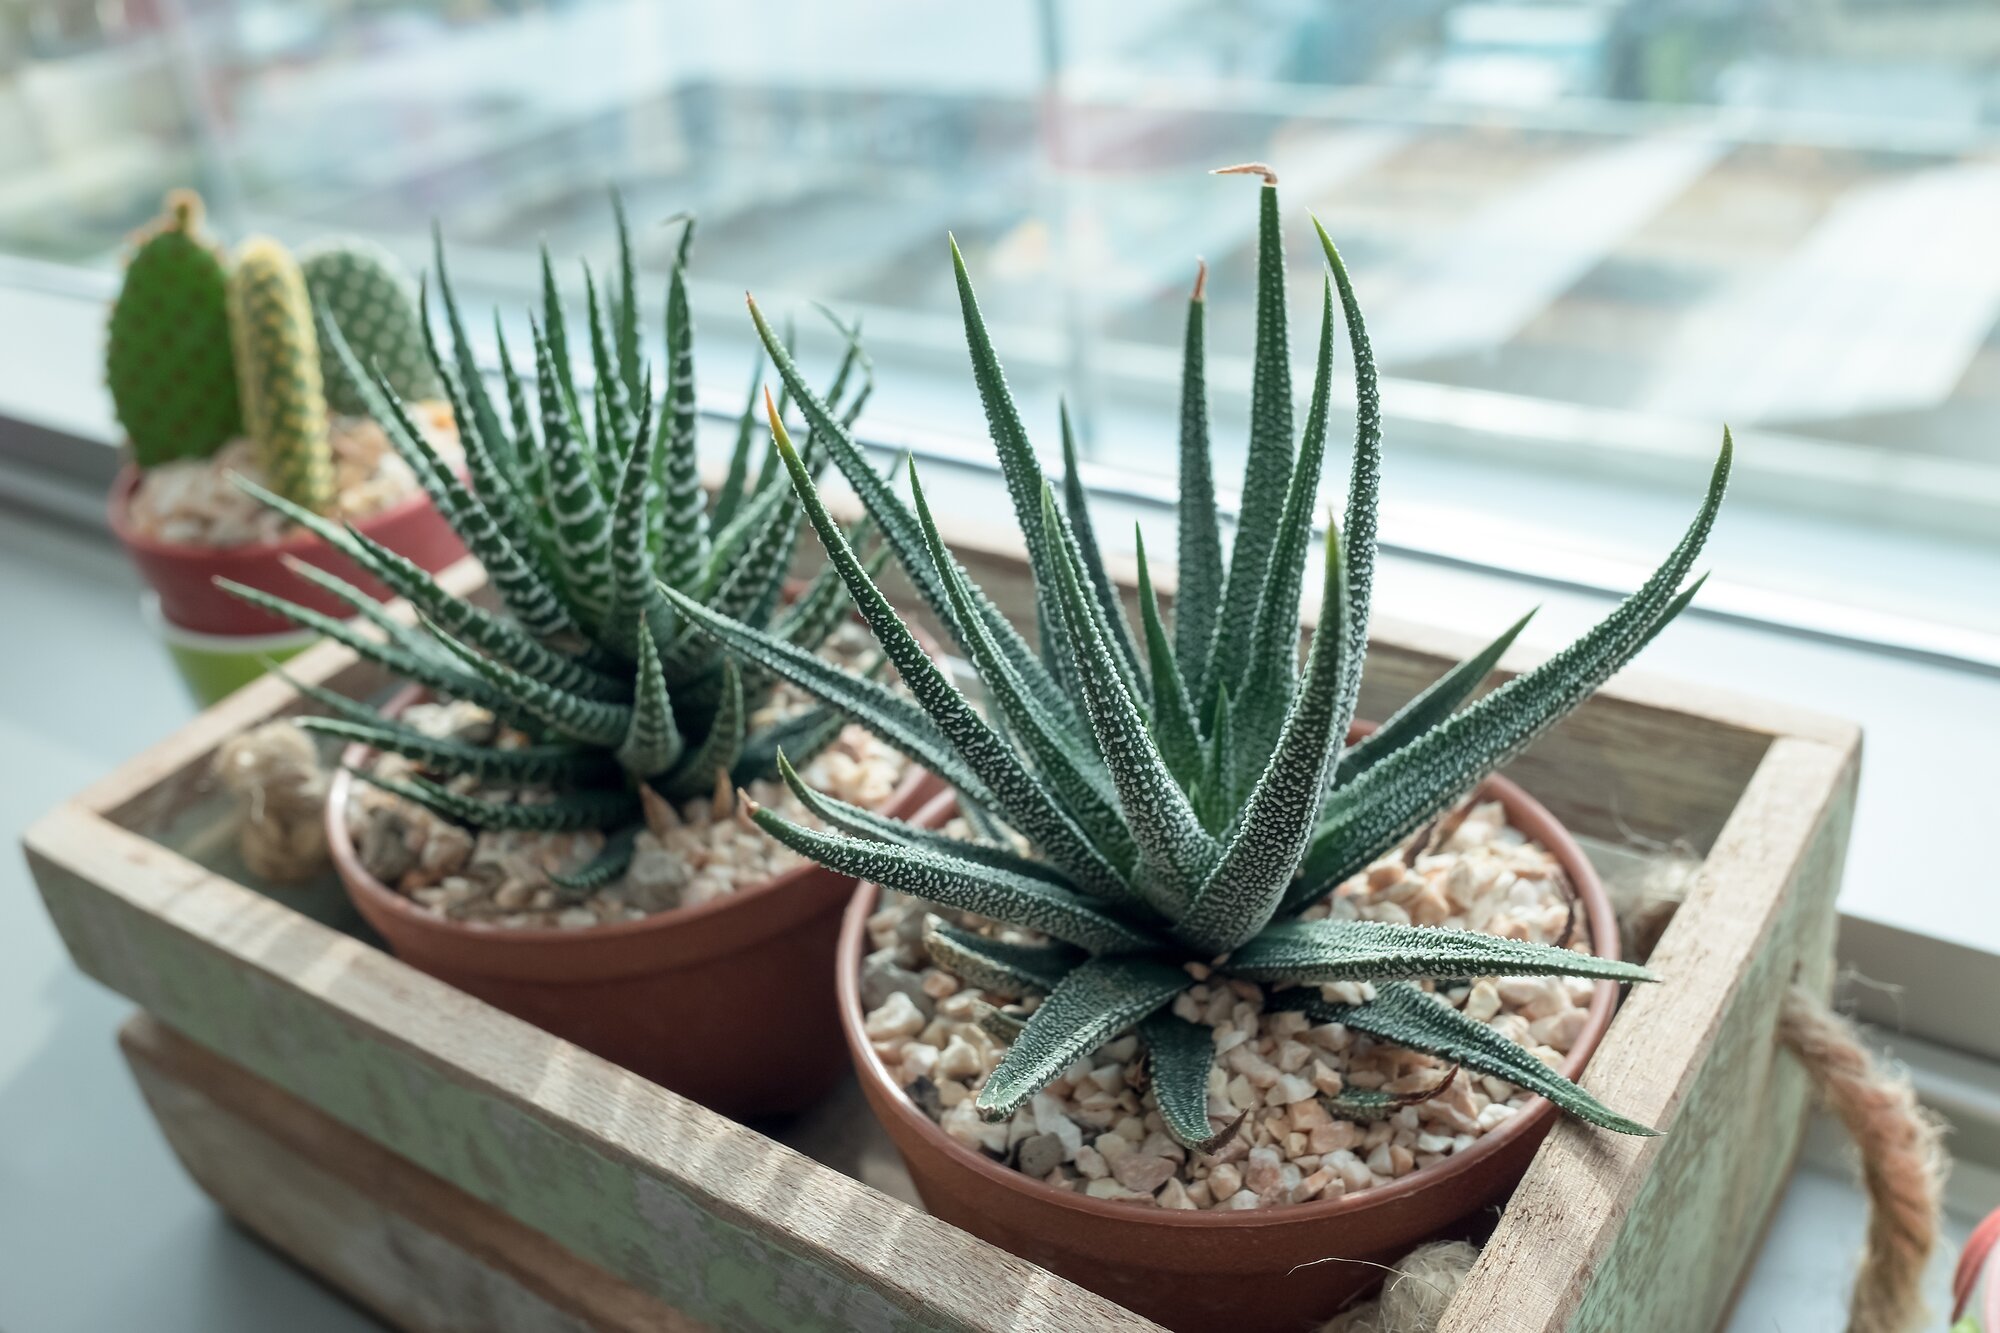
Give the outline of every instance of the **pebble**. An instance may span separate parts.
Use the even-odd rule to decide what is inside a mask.
[[[1321,1101],[1351,1087],[1406,1092],[1435,1090],[1447,1068],[1442,1062],[1291,1011],[1265,1014],[1263,990],[1196,962],[1172,1012],[1210,1027],[1217,1060],[1208,1073],[1208,1109],[1215,1128],[1242,1119],[1241,1130],[1214,1153],[1189,1153],[1169,1137],[1153,1103],[1137,1038],[1128,1033],[1071,1064],[1007,1124],[996,1127],[1018,1170],[1052,1185],[1104,1198],[1175,1209],[1279,1207],[1358,1193],[1448,1160],[1515,1113],[1527,1096],[1502,1080],[1461,1072],[1436,1098],[1367,1124],[1339,1119]],[[1569,917],[1565,884],[1551,856],[1507,827],[1497,804],[1473,808],[1445,843],[1409,866],[1398,851],[1343,885],[1304,917],[1416,921],[1554,943]],[[861,975],[871,1024],[880,1017],[894,1029],[936,996],[928,1023],[910,1034],[875,1039],[906,1087],[934,1086],[931,1115],[957,1118],[961,1142],[972,1138],[969,1103],[1005,1050],[976,1025],[979,1014],[997,1002],[929,964],[922,951],[921,920],[933,908],[894,900],[868,922],[873,947]],[[1438,989],[1438,999],[1559,1065],[1585,1024],[1593,983],[1549,978],[1473,978]],[[1330,1002],[1357,1004],[1374,996],[1369,982],[1343,982],[1320,987]],[[1028,943],[1035,937],[1008,929],[1000,937]],[[975,919],[953,917],[961,925],[992,930]]]
[[[549,875],[580,870],[603,848],[601,832],[549,833],[499,830],[469,831],[382,790],[359,782],[352,787],[347,818],[361,861],[371,872],[429,910],[452,918],[511,927],[537,926],[579,929],[717,901],[801,864],[801,858],[745,821],[727,784],[678,808],[647,791],[645,818],[626,873],[580,902],[556,891]],[[888,798],[908,766],[905,758],[856,725],[848,727],[801,771],[806,783],[842,801],[874,807]],[[922,977],[907,966],[921,961],[919,917],[863,990],[867,1008],[878,1008],[890,989],[904,990],[927,1016],[937,1001],[958,991],[957,979],[936,971]],[[474,744],[514,745],[524,738],[497,728],[490,712],[462,700],[412,705],[401,719],[427,734]],[[809,827],[818,823],[782,782],[750,783],[751,799]],[[830,660],[849,662],[872,650],[872,639],[858,624],[838,631],[825,651]],[[549,799],[541,789],[483,789],[467,778],[446,784],[466,795],[531,802]],[[810,705],[805,697],[783,686],[755,721],[764,726]],[[383,756],[374,762],[385,777],[419,771],[400,756]],[[439,893],[449,879],[465,883]]]

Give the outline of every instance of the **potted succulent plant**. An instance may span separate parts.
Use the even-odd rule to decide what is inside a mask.
[[[1618,958],[1615,920],[1585,858],[1545,809],[1492,773],[1588,696],[1686,606],[1697,585],[1682,587],[1714,521],[1730,465],[1727,436],[1698,517],[1656,573],[1611,615],[1564,651],[1463,708],[1520,625],[1374,729],[1351,728],[1367,641],[1380,469],[1378,391],[1362,317],[1341,258],[1325,232],[1322,322],[1309,418],[1293,436],[1276,182],[1268,177],[1261,202],[1256,360],[1242,516],[1226,568],[1212,500],[1199,279],[1189,313],[1182,406],[1180,585],[1170,632],[1139,551],[1137,634],[1099,556],[1067,436],[1061,501],[1036,462],[954,246],[971,360],[1033,570],[1042,649],[1030,650],[952,557],[911,468],[912,505],[875,477],[758,317],[781,374],[918,588],[976,669],[989,706],[984,715],[930,664],[818,501],[810,466],[774,415],[771,430],[811,522],[910,696],[884,701],[810,668],[799,652],[669,591],[669,600],[735,652],[842,706],[956,787],[962,832],[900,822],[832,800],[781,763],[795,797],[832,832],[760,808],[752,819],[788,847],[862,881],[842,942],[843,1016],[865,1091],[934,1213],[1179,1329],[1301,1328],[1380,1279],[1380,1264],[1504,1197],[1559,1109],[1615,1133],[1650,1134],[1575,1083],[1622,984],[1650,978]],[[1299,669],[1300,606],[1330,413],[1336,298],[1353,347],[1358,420],[1344,521],[1328,525],[1317,631]]]
[[[734,800],[739,785],[788,802],[774,769],[779,747],[806,755],[817,775],[856,802],[908,817],[937,785],[845,718],[722,652],[668,600],[668,590],[711,614],[742,617],[819,662],[868,648],[830,571],[785,600],[786,573],[800,530],[800,506],[777,463],[751,476],[749,407],[727,481],[710,506],[697,471],[692,335],[685,285],[686,232],[670,279],[666,318],[668,381],[660,402],[641,349],[634,258],[621,208],[618,275],[603,295],[585,268],[595,395],[580,394],[570,363],[570,325],[546,255],[531,384],[500,345],[505,407],[488,395],[438,249],[437,282],[452,339],[449,357],[433,343],[430,364],[462,426],[468,481],[443,464],[384,373],[365,374],[336,324],[322,319],[321,332],[391,441],[487,571],[499,611],[461,600],[366,535],[246,481],[239,483],[415,605],[422,626],[401,626],[340,578],[301,564],[296,571],[375,623],[377,633],[250,586],[228,585],[237,596],[346,643],[414,686],[380,713],[331,693],[308,691],[331,710],[303,725],[352,744],[327,806],[329,847],[354,903],[404,961],[719,1110],[738,1115],[790,1112],[816,1101],[847,1066],[834,1006],[833,949],[852,881],[801,859],[756,832]],[[870,389],[866,362],[853,336],[827,396],[851,416]]]
[[[272,239],[257,237],[227,255],[204,230],[201,200],[190,190],[170,193],[164,214],[140,235],[110,316],[106,360],[107,383],[132,454],[110,494],[109,523],[155,593],[166,630],[200,637],[212,652],[211,636],[267,636],[289,628],[282,619],[219,592],[217,576],[272,590],[292,584],[283,562],[299,559],[334,570],[378,598],[388,592],[309,532],[264,509],[227,482],[233,473],[266,483],[306,510],[354,521],[368,536],[428,569],[440,569],[465,553],[374,423],[361,416],[360,395],[318,342],[312,306],[316,301],[368,362],[382,366],[432,439],[454,451],[455,428],[423,355],[411,282],[386,252],[354,240],[323,241],[298,259]],[[334,612],[340,604],[315,589],[303,594],[315,608]]]

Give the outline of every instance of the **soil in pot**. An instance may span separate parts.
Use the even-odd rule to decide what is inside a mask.
[[[1143,1051],[1127,1035],[1077,1063],[1007,1122],[985,1123],[972,1100],[1005,1049],[978,1021],[995,998],[969,990],[922,951],[924,904],[864,887],[851,910],[843,948],[844,1011],[865,1091],[902,1151],[927,1205],[940,1216],[1178,1329],[1295,1329],[1324,1318],[1380,1280],[1379,1265],[1505,1196],[1554,1118],[1554,1107],[1513,1087],[1297,1014],[1263,1012],[1263,990],[1251,983],[1193,976],[1176,1012],[1213,1028],[1219,1056],[1211,1076],[1209,1113],[1217,1129],[1242,1116],[1242,1129],[1213,1154],[1189,1154],[1169,1138],[1148,1093]],[[1582,855],[1546,812],[1510,784],[1495,781],[1418,855],[1390,854],[1309,913],[1475,929],[1546,943],[1617,946],[1611,909]],[[1445,1001],[1518,1040],[1551,1065],[1574,1076],[1609,1020],[1616,988],[1583,980],[1470,978],[1433,987]],[[1413,1103],[1375,1122],[1343,1118],[1334,1102],[1349,1087],[1408,1095]],[[1366,986],[1326,987],[1328,999],[1353,1003]]]
[[[127,467],[114,485],[109,506],[109,523],[159,597],[164,620],[186,632],[222,635],[266,634],[292,630],[290,622],[240,601],[212,585],[218,575],[281,595],[342,618],[352,609],[284,569],[287,555],[327,568],[374,595],[386,597],[388,591],[314,537],[233,485],[232,473],[263,484],[265,477],[254,442],[246,438],[230,441],[210,457],[169,461],[144,470]],[[376,423],[364,417],[330,416],[329,442],[335,461],[337,502],[331,517],[346,522],[433,572],[462,557],[465,551]],[[413,416],[442,455],[455,459],[459,449],[455,426],[445,403],[413,403]]]
[[[549,877],[581,869],[603,845],[601,832],[470,831],[413,803],[342,775],[329,800],[329,844],[355,904],[404,960],[514,1014],[718,1110],[741,1117],[792,1113],[818,1101],[847,1068],[834,1003],[833,952],[852,881],[802,860],[751,825],[729,785],[677,807],[653,798],[628,872],[587,895],[564,890]],[[801,770],[808,782],[845,800],[908,818],[936,790],[934,780],[858,727],[850,727]],[[434,735],[483,744],[496,741],[491,716],[471,704],[409,703],[402,720]],[[782,783],[759,781],[749,788],[751,798],[800,819],[808,815]],[[352,752],[347,759],[393,775],[409,761]],[[806,702],[782,687],[769,707],[780,716]],[[835,656],[861,648],[859,630],[835,635]],[[479,792],[533,801],[536,793]]]

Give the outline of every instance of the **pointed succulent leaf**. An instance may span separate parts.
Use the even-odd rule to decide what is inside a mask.
[[[1147,1049],[1151,1084],[1157,1106],[1170,1136],[1193,1152],[1212,1152],[1234,1133],[1234,1124],[1216,1130],[1208,1113],[1208,1075],[1215,1061],[1214,1030],[1208,1025],[1193,1023],[1163,1009],[1140,1022],[1138,1032]]]
[[[826,704],[821,704],[795,714],[771,726],[747,734],[739,757],[731,772],[732,783],[739,787],[777,775],[777,761],[780,753],[796,755],[798,763],[808,763],[837,739],[849,720],[842,710]]]
[[[1302,878],[1287,908],[1303,907],[1357,871],[1473,787],[1583,702],[1686,605],[1695,588],[1675,594],[1706,540],[1727,483],[1733,448],[1727,431],[1702,507],[1679,544],[1643,586],[1586,634],[1536,668],[1513,679],[1358,776],[1348,787],[1335,793],[1326,819],[1315,833]]]
[[[481,655],[456,640],[433,621],[424,620],[436,638],[468,668],[508,701],[510,713],[527,713],[553,733],[583,744],[615,745],[622,741],[631,725],[634,708],[624,704],[590,700],[550,686],[493,659]]]
[[[1043,490],[1044,513],[1051,540],[1059,611],[1082,673],[1083,699],[1101,753],[1111,774],[1131,836],[1151,874],[1142,873],[1139,885],[1160,908],[1173,916],[1189,902],[1215,862],[1218,849],[1175,782],[1137,708],[1119,678],[1109,649],[1095,624],[1070,540],[1046,484]]]
[[[595,699],[623,699],[629,688],[534,640],[519,627],[449,593],[415,563],[375,541],[360,530],[338,525],[270,492],[236,473],[229,478],[236,487],[310,530],[462,641],[466,642],[551,685]]]
[[[433,226],[434,267],[453,347],[453,367],[470,413],[457,416],[462,434],[473,433],[496,448],[505,437],[484,381],[476,353],[470,341],[449,279],[440,229]],[[422,322],[434,367],[442,381],[446,367],[436,348],[427,312]],[[350,374],[349,383],[361,382]]]
[[[459,425],[459,440],[473,494],[490,514],[500,516],[508,527],[519,530],[525,517],[515,484],[512,445],[500,430],[489,400],[483,414],[473,410],[469,391],[452,365],[447,363],[437,343],[434,323],[430,317],[428,283],[420,286],[419,321],[424,341],[438,381]],[[483,418],[492,421],[491,432],[477,424]]]
[[[1274,923],[1231,953],[1224,969],[1231,976],[1266,982],[1326,983],[1335,981],[1544,975],[1590,977],[1638,983],[1655,979],[1644,967],[1549,945],[1507,939],[1480,932],[1362,920],[1325,919]]]
[[[1233,710],[1227,687],[1218,684],[1211,728],[1212,735],[1208,745],[1200,788],[1203,798],[1200,808],[1204,825],[1212,831],[1226,827],[1237,810],[1231,773],[1231,756],[1233,752]]]
[[[933,962],[947,970],[969,986],[1010,999],[1050,992],[1087,957],[1082,951],[1061,943],[1037,944],[1011,943],[952,926],[934,915],[925,919],[924,942]]]
[[[662,584],[662,592],[686,617],[744,661],[748,661],[846,712],[892,746],[964,792],[984,793],[984,784],[960,759],[932,721],[921,709],[882,685],[843,670],[813,653],[714,613],[700,603]]]
[[[711,510],[711,523],[718,532],[727,526],[743,499],[749,478],[749,460],[758,436],[759,407],[763,382],[762,350],[753,369],[748,397],[738,419],[737,430],[725,476],[716,494]]]
[[[653,573],[647,515],[657,435],[652,429],[652,405],[649,387],[642,391],[639,414],[632,427],[630,449],[625,453],[614,496],[608,544],[611,581],[610,612],[604,623],[607,638],[621,651],[638,655],[632,628],[643,619],[648,625],[654,643],[673,636],[679,629],[670,610],[658,596]]]
[[[964,632],[929,558],[917,519],[884,478],[876,473],[852,438],[851,432],[815,393],[753,300],[747,303],[758,335],[787,389],[798,402],[817,439],[824,438],[832,460],[878,525],[898,562],[930,610],[938,617],[955,643],[964,646]],[[1008,619],[982,595],[980,609],[988,628],[1040,705],[1052,716],[1071,722],[1077,717],[1073,705],[1048,674],[1039,658]]]
[[[1348,664],[1356,679],[1349,687],[1356,690],[1366,653],[1368,623],[1371,616],[1381,474],[1381,413],[1378,377],[1365,322],[1344,261],[1316,217],[1313,224],[1340,297],[1353,362],[1356,409],[1355,435],[1343,524],[1347,555],[1350,609]]]
[[[1300,627],[1299,610],[1301,589],[1328,430],[1333,328],[1331,283],[1324,286],[1321,331],[1310,412],[1268,561],[1265,584],[1256,612],[1250,650],[1237,700],[1238,745],[1250,764],[1260,768],[1292,697]]]
[[[567,334],[567,317],[560,291],[554,275],[553,260],[545,244],[540,251],[542,309],[540,327],[549,347],[548,366],[538,368],[538,374],[547,374],[542,386],[544,427],[546,432],[551,400],[555,403],[564,419],[564,430],[573,438],[581,442],[584,436],[584,427],[579,409],[580,399],[573,377],[574,361]]]
[[[531,634],[547,638],[577,628],[557,594],[529,559],[510,541],[498,520],[459,480],[407,414],[384,377],[363,368],[337,327],[329,321],[324,345],[333,351],[349,381],[356,386],[371,416],[467,548],[484,565],[501,600]]]
[[[538,330],[535,337],[544,449],[549,471],[549,501],[559,567],[570,600],[594,620],[608,611],[610,517],[585,442],[572,422],[554,360],[556,351],[546,334]]]
[[[1336,789],[1444,721],[1478,686],[1490,673],[1536,612],[1528,612],[1479,652],[1454,666],[1388,718],[1376,730],[1342,753],[1333,782]]]
[[[563,744],[529,745],[506,749],[439,738],[382,719],[368,724],[344,718],[305,716],[295,719],[300,728],[348,743],[364,744],[375,750],[407,757],[432,772],[454,776],[469,775],[485,781],[515,785],[538,784],[565,784],[581,778],[603,777],[611,769],[601,749]]]
[[[1051,866],[993,844],[976,841],[925,828],[829,796],[805,784],[787,752],[781,749],[776,756],[777,773],[806,809],[832,829],[901,846],[924,847],[1028,878],[1039,879],[1065,889],[1071,888],[1069,880]]]
[[[1080,829],[1115,866],[1130,868],[1135,852],[1109,776],[1096,753],[1088,750],[1038,709],[973,610],[970,580],[943,542],[913,461],[908,465],[912,494],[933,563],[967,628],[967,649],[989,697],[1011,735],[1026,751]]]
[[[1270,1010],[1301,1010],[1316,1023],[1337,1022],[1385,1041],[1453,1061],[1475,1071],[1497,1077],[1545,1097],[1566,1112],[1595,1125],[1622,1133],[1651,1137],[1658,1131],[1614,1113],[1586,1090],[1553,1071],[1519,1045],[1408,982],[1397,981],[1378,986],[1375,999],[1359,1005],[1327,1004],[1311,989],[1282,991],[1267,1000]]]
[[[1087,891],[1122,897],[1125,881],[1057,802],[1047,785],[1024,766],[1012,746],[996,732],[932,660],[864,569],[824,506],[773,404],[767,404],[775,443],[792,476],[794,488],[834,567],[838,569],[857,608],[908,690],[950,744],[965,767],[977,775],[995,807],[1052,862],[1067,872]]]
[[[811,830],[794,823],[763,807],[751,815],[760,827],[793,850],[837,872],[951,907],[1032,929],[1096,953],[1144,948],[1152,942],[1148,935],[1111,914],[1099,903],[1041,879],[1018,874],[927,847],[903,846]]]
[[[671,797],[686,798],[715,789],[718,774],[732,770],[741,752],[745,731],[745,716],[740,674],[735,662],[725,658],[722,671],[722,698],[715,710],[709,731],[701,743],[682,757],[667,782],[665,793]]]
[[[668,689],[651,632],[642,616],[635,620],[634,636],[637,679],[632,706],[624,711],[623,724],[615,737],[600,737],[600,743],[617,743],[616,757],[622,768],[643,780],[667,771],[680,758],[685,744],[675,718]]]
[[[1178,514],[1178,585],[1174,600],[1174,647],[1191,699],[1206,698],[1208,660],[1224,586],[1224,569],[1209,441],[1209,419],[1205,380],[1205,286],[1207,266],[1201,263],[1190,301],[1184,342],[1180,418]]]
[[[572,900],[580,899],[617,879],[629,869],[634,853],[639,826],[631,825],[610,834],[598,854],[576,871],[568,873],[549,872],[549,881]]]
[[[592,270],[586,262],[582,267],[585,282],[587,320],[589,328],[595,390],[592,397],[603,418],[596,444],[600,462],[606,462],[622,453],[617,444],[630,434],[636,413],[633,398],[616,363],[615,335],[610,326],[610,312],[604,308]],[[609,472],[604,471],[604,480],[610,481]]]
[[[630,821],[638,812],[638,800],[630,791],[590,789],[563,791],[547,802],[521,803],[470,797],[420,777],[393,780],[367,770],[350,770],[359,778],[380,789],[418,803],[451,820],[482,829],[514,829],[544,832],[613,827]]]
[[[628,393],[635,397],[650,397],[643,387],[645,371],[640,342],[637,273],[633,246],[621,192],[613,188],[611,197],[617,241],[618,273],[611,313],[617,366]]]
[[[540,533],[540,500],[545,499],[546,481],[538,436],[525,385],[512,357],[497,310],[494,317],[494,334],[505,394],[508,403],[514,475],[525,499],[529,500],[530,516],[536,520],[535,532]]]
[[[1330,527],[1326,542],[1322,618],[1309,651],[1305,682],[1294,699],[1270,759],[1229,836],[1224,851],[1176,927],[1177,937],[1203,950],[1219,953],[1248,941],[1271,920],[1292,880],[1316,817],[1318,800],[1332,757],[1351,720],[1353,699],[1343,696],[1346,600],[1339,533]]]
[[[1004,1120],[1075,1061],[1162,1008],[1191,983],[1186,972],[1170,963],[1147,957],[1097,957],[1074,968],[1040,1005],[983,1086],[975,1103],[980,1116],[989,1121]]]
[[[1074,438],[1067,405],[1064,401],[1059,408],[1064,467],[1063,482],[1064,508],[1081,557],[1081,562],[1110,629],[1112,643],[1122,658],[1129,678],[1134,681],[1144,681],[1136,642],[1121,599],[1105,564],[1090,515],[1088,496],[1080,477]]]
[[[697,419],[692,319],[687,298],[684,267],[677,264],[670,277],[666,318],[667,404],[662,416],[663,445],[658,456],[656,528],[659,532],[659,576],[676,587],[685,586],[700,569],[707,553],[709,538],[705,501],[696,449]]]
[[[1174,650],[1162,623],[1150,573],[1142,532],[1135,526],[1137,588],[1148,651],[1153,703],[1151,715],[1153,732],[1164,761],[1185,790],[1200,777],[1204,760],[1198,722]]]
[[[1252,374],[1249,442],[1240,509],[1214,645],[1211,678],[1233,683],[1241,677],[1293,466],[1293,412],[1285,294],[1285,260],[1274,175],[1258,167],[1265,180],[1260,196],[1255,344]]]
[[[1343,1087],[1339,1093],[1318,1098],[1319,1104],[1337,1119],[1368,1123],[1385,1119],[1406,1107],[1434,1100],[1448,1091],[1461,1072],[1461,1066],[1454,1065],[1428,1089],[1398,1093],[1348,1086]]]
[[[495,712],[510,722],[528,717],[503,694],[480,677],[463,669],[457,662],[412,653],[398,644],[369,636],[352,623],[297,604],[258,589],[219,577],[215,585],[233,596],[340,643],[397,676],[454,697],[462,698]]]

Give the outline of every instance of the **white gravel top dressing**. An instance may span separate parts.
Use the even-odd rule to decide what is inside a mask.
[[[358,780],[351,785],[346,818],[358,857],[375,877],[438,916],[506,928],[580,928],[625,921],[714,901],[803,864],[803,859],[753,825],[723,774],[712,794],[674,806],[649,793],[631,865],[622,877],[585,896],[557,888],[548,875],[574,873],[592,860],[605,845],[602,831],[553,833],[499,830],[473,832],[410,801]],[[859,726],[848,725],[830,746],[800,768],[802,778],[815,789],[858,806],[877,807],[893,794],[909,762]],[[494,743],[495,727],[491,713],[467,702],[412,705],[400,720],[428,734],[478,744]],[[804,825],[819,824],[779,780],[758,780],[746,788],[752,800]],[[807,698],[783,685],[751,720],[756,729],[810,706]],[[488,799],[546,800],[545,789],[482,789],[468,778],[446,785]],[[825,651],[837,661],[854,655],[869,642],[860,627],[842,627]],[[386,777],[401,777],[414,768],[407,758],[383,754],[372,767]],[[519,745],[523,738],[508,732],[498,743]]]
[[[173,460],[142,471],[131,501],[130,524],[135,532],[162,542],[219,547],[280,542],[301,530],[288,519],[237,488],[228,478],[233,472],[262,485],[269,485],[255,441],[238,437],[205,458]],[[336,502],[331,518],[351,522],[377,515],[419,492],[419,484],[378,425],[368,418],[335,415],[329,417],[329,442],[335,466]],[[449,407],[441,401],[409,404],[411,416],[441,454],[455,459],[461,449]]]
[[[1135,1036],[1120,1037],[1077,1062],[1009,1120],[987,1124],[974,1110],[974,1098],[1006,1049],[976,1021],[995,998],[982,996],[930,961],[921,939],[928,904],[894,894],[868,922],[874,950],[861,967],[866,1032],[898,1085],[955,1140],[1058,1188],[1140,1205],[1180,1209],[1275,1207],[1355,1194],[1442,1162],[1517,1113],[1530,1095],[1499,1079],[1452,1071],[1444,1062],[1291,1012],[1265,1013],[1263,989],[1254,983],[1210,977],[1199,964],[1174,1008],[1182,1018],[1211,1026],[1219,1059],[1210,1074],[1208,1112],[1217,1131],[1242,1118],[1242,1129],[1212,1154],[1190,1154],[1167,1135],[1149,1089],[1143,1052]],[[1508,825],[1498,802],[1474,805],[1442,844],[1407,864],[1401,850],[1383,858],[1305,914],[1467,928],[1517,939],[1589,949],[1588,927],[1555,856]],[[1551,1067],[1559,1067],[1584,1026],[1595,982],[1568,978],[1477,978],[1441,990],[1443,1000],[1521,1043]],[[1320,1100],[1349,1087],[1424,1094],[1444,1086],[1438,1095],[1370,1123],[1338,1119]],[[1329,1001],[1353,1004],[1373,994],[1366,984],[1343,983],[1320,988]],[[956,915],[953,919],[1010,939],[1032,938]]]

